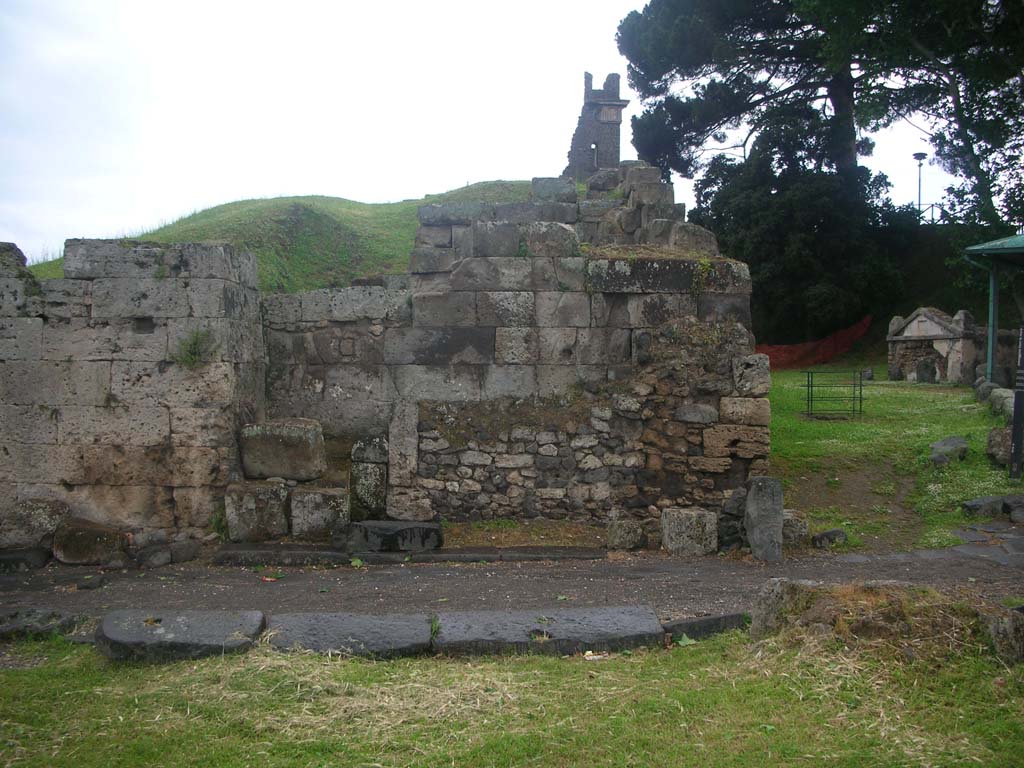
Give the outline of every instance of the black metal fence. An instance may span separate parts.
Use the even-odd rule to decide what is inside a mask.
[[[863,414],[863,376],[861,371],[805,371],[806,381],[806,404],[805,415],[820,418],[850,418]]]

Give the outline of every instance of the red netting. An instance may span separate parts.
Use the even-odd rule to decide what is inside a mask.
[[[757,345],[756,352],[768,354],[772,369],[807,367],[827,362],[849,351],[855,343],[866,334],[871,324],[872,316],[868,315],[851,327],[838,331],[821,340],[789,345]]]

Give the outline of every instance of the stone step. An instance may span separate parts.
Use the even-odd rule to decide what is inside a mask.
[[[443,532],[440,524],[412,521],[368,520],[351,523],[335,535],[334,542],[335,547],[351,552],[416,552],[439,549],[443,543]]]
[[[430,652],[431,645],[431,617],[426,614],[397,614],[376,616],[340,612],[336,613],[306,613],[276,614],[271,617],[267,636],[271,645],[280,650],[306,650],[321,653],[338,653],[347,655],[389,658]]]
[[[301,566],[348,564],[353,557],[349,554],[326,545],[283,543],[226,543],[214,554],[213,561],[215,565],[248,567],[261,565],[274,566]]]
[[[433,642],[435,652],[452,655],[527,653],[566,655],[590,651],[617,651],[646,646],[661,646],[666,633],[652,608],[644,606],[578,608],[519,611],[476,611],[439,613],[437,617],[438,630]]]
[[[258,611],[180,611],[118,610],[104,616],[96,632],[96,646],[106,657],[117,660],[133,660],[150,661],[198,658],[248,650],[265,628],[265,615]]]

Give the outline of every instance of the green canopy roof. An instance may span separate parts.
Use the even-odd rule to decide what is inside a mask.
[[[967,254],[983,256],[988,255],[994,256],[1016,254],[1024,254],[1024,235],[1019,234],[971,246],[965,249]]]

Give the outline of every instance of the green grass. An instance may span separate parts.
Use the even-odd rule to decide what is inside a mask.
[[[989,429],[1003,423],[991,414],[986,404],[976,403],[970,388],[882,381],[866,383],[864,393],[864,415],[850,420],[820,420],[804,417],[805,375],[800,371],[779,371],[772,374],[772,465],[788,489],[796,486],[809,476],[825,474],[825,488],[840,489],[851,474],[868,467],[909,479],[913,487],[904,502],[919,515],[924,528],[914,545],[934,547],[961,543],[948,532],[967,524],[959,503],[978,496],[1020,492],[1021,484],[1009,481],[1006,470],[994,466],[985,453]],[[880,477],[870,489],[886,502],[856,513],[846,508],[805,509],[814,530],[842,526],[851,537],[850,547],[858,547],[854,540],[867,533],[884,533],[886,516],[882,512],[897,491],[891,477]],[[929,444],[951,435],[963,435],[970,445],[967,459],[936,469],[929,461]],[[885,369],[876,364],[875,371]]]
[[[288,197],[238,201],[201,211],[132,238],[165,243],[225,241],[257,255],[261,288],[268,292],[292,292],[349,285],[354,277],[406,272],[417,226],[416,209],[423,204],[460,201],[519,202],[527,200],[531,183],[527,181],[497,181],[480,183],[421,199],[382,204],[370,204],[323,196]],[[39,278],[63,277],[62,259],[32,265],[30,269]]]
[[[0,764],[75,768],[131,766],[452,766],[709,766],[795,765],[870,766],[982,764],[989,766],[1016,766],[1024,740],[1024,668],[1007,669],[983,652],[967,651],[943,660],[901,664],[873,654],[845,655],[840,648],[810,653],[774,642],[752,646],[744,634],[734,633],[683,647],[618,655],[599,661],[522,656],[465,660],[421,659],[379,663],[259,650],[243,656],[152,666],[108,663],[91,649],[55,641],[20,643],[14,656],[43,662],[33,668],[0,670]]]

